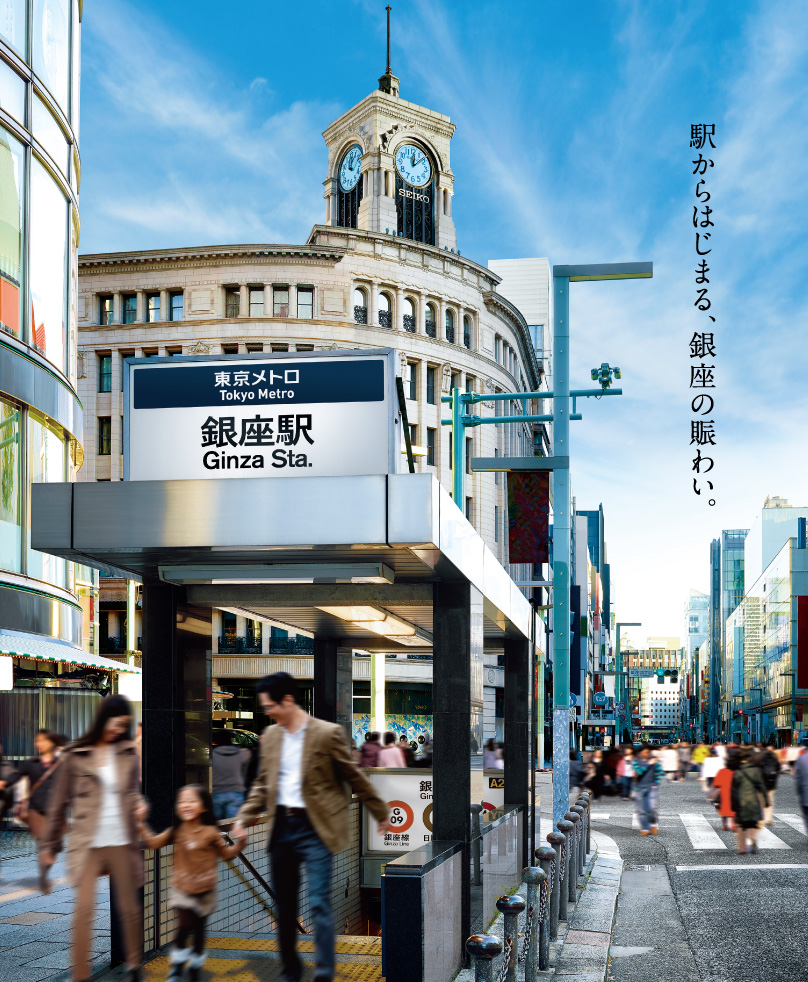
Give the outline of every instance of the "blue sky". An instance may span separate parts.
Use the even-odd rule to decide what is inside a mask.
[[[456,193],[452,209],[462,252],[477,260],[546,255],[552,263],[654,260],[654,280],[572,286],[573,384],[587,384],[590,367],[606,360],[622,367],[624,396],[584,407],[584,421],[572,425],[573,484],[580,508],[604,505],[617,615],[644,625],[635,635],[680,634],[689,587],[708,588],[709,541],[724,528],[748,527],[769,493],[808,505],[808,374],[806,245],[808,132],[808,4],[786,0],[691,2],[437,2],[393,0],[393,63],[403,98],[448,114],[457,126],[451,150]],[[304,5],[241,1],[224,12],[219,1],[108,0],[85,6],[83,26],[81,252],[238,242],[301,242],[322,218],[326,155],[321,133],[332,120],[376,87],[384,59],[384,0],[313,0]],[[718,142],[709,184],[714,210],[710,283],[717,345],[715,507],[692,491],[688,341],[704,320],[694,309],[694,188],[689,141],[691,122],[715,122]]]

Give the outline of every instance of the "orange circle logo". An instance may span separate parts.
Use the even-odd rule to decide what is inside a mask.
[[[423,821],[430,834],[433,830],[432,823],[432,817],[433,805],[431,802],[425,809],[423,815]]]
[[[406,802],[398,800],[388,801],[388,806],[390,810],[390,822],[391,830],[395,832],[402,832],[406,831],[412,826],[414,818],[413,810]]]

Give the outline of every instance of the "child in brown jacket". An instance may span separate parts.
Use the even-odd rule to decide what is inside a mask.
[[[231,846],[226,845],[215,823],[211,794],[199,785],[189,785],[180,790],[175,807],[176,817],[174,825],[159,834],[155,834],[143,824],[139,825],[142,840],[151,849],[160,849],[172,843],[174,849],[170,903],[177,913],[178,925],[174,948],[171,955],[170,982],[180,982],[186,963],[189,968],[189,982],[197,982],[200,969],[205,960],[204,950],[206,923],[216,906],[216,890],[219,859],[232,859],[243,849],[244,837]],[[185,947],[192,933],[195,937],[192,948]]]

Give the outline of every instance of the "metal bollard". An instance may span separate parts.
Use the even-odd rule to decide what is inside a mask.
[[[559,921],[568,921],[569,884],[569,870],[571,858],[571,849],[574,827],[572,822],[563,819],[556,823],[556,827],[565,837],[565,843],[561,848],[559,906]]]
[[[555,831],[547,834],[546,838],[555,855],[553,862],[554,867],[552,876],[549,927],[550,940],[556,941],[558,937],[558,927],[561,896],[561,882],[563,876],[561,858],[561,852],[566,840],[565,834]],[[544,847],[541,847],[537,852],[537,859],[539,854]]]
[[[578,800],[577,804],[581,805],[584,810],[583,819],[584,817],[584,842],[585,858],[586,860],[591,852],[590,823],[591,816],[590,811],[590,802],[588,798],[582,795]]]
[[[580,815],[572,811],[565,812],[565,819],[573,824],[573,828],[570,834],[570,851],[568,859],[569,872],[568,875],[568,894],[569,902],[573,904],[577,901],[578,873],[578,829],[580,825]]]
[[[471,819],[472,839],[471,846],[473,861],[473,885],[482,886],[481,858],[482,844],[482,835],[480,827],[480,817],[482,809],[482,805],[478,804],[470,804]]]
[[[516,973],[518,961],[518,915],[525,910],[526,904],[524,898],[518,895],[504,895],[497,900],[496,907],[504,916],[504,957],[507,970],[505,977],[505,982],[516,982]]]
[[[539,962],[538,956],[541,924],[543,919],[542,910],[542,900],[546,898],[547,873],[539,867],[524,867],[522,873],[523,881],[526,885],[527,911],[525,923],[523,950],[525,965],[525,982],[531,982]]]
[[[579,816],[579,823],[576,824],[576,847],[577,865],[576,867],[578,876],[583,876],[585,861],[584,850],[584,835],[585,809],[578,804],[571,806],[570,811]]]
[[[535,858],[546,875],[546,879],[540,890],[542,902],[540,908],[541,919],[539,924],[538,965],[539,970],[544,971],[549,968],[549,947],[553,906],[555,900],[556,924],[555,928],[557,936],[557,914],[558,892],[555,873],[557,859],[556,850],[550,845],[539,847],[535,852]]]
[[[586,850],[588,855],[592,852],[591,839],[591,822],[592,800],[591,792],[586,791],[581,794],[579,801],[586,800],[587,813],[586,822]]]
[[[475,982],[493,982],[493,959],[502,952],[502,944],[496,936],[485,934],[477,934],[468,938],[466,942],[466,949],[474,961],[475,971]]]

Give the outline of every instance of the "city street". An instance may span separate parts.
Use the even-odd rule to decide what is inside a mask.
[[[611,982],[756,982],[791,982],[804,977],[804,899],[808,883],[808,844],[791,775],[782,775],[778,783],[774,824],[760,835],[757,855],[737,856],[735,834],[722,831],[720,820],[692,772],[685,783],[664,781],[659,796],[659,835],[641,838],[633,816],[633,804],[605,796],[592,804],[593,827],[614,839],[625,863],[610,956]]]

